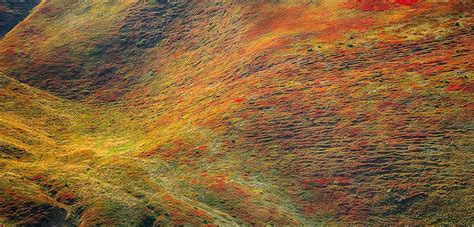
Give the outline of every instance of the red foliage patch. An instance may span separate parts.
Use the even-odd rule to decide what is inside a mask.
[[[388,10],[392,8],[398,4],[399,5],[410,6],[415,4],[419,1],[417,0],[394,0],[390,1],[386,0],[355,0],[357,1],[350,6],[354,8],[361,10],[368,11],[381,11]]]
[[[318,109],[311,112],[313,113],[309,114],[313,117],[320,117],[326,115],[326,112],[327,111]]]
[[[200,210],[194,210],[193,213],[193,215],[202,217],[207,215],[206,214],[204,211]]]
[[[171,204],[178,206],[182,204],[181,201],[180,201],[171,195],[165,195],[163,198],[163,199]]]
[[[36,175],[32,177],[32,180],[36,181],[40,181],[44,180],[44,176],[42,175]]]
[[[201,150],[203,151],[208,150],[209,147],[206,145],[202,145],[200,146],[196,149]]]
[[[379,108],[383,109],[392,108],[396,108],[394,109],[401,108],[402,106],[402,105],[389,101],[386,101],[382,102],[379,106]]]
[[[353,7],[360,10],[369,11],[382,11],[390,9],[390,5],[389,5],[385,2],[383,2],[379,0],[357,0],[357,3],[359,4],[354,4]]]
[[[246,101],[246,99],[242,97],[238,98],[237,98],[233,101],[236,103],[240,103]]]
[[[76,201],[76,197],[73,193],[67,192],[58,192],[56,196],[56,198],[59,202],[67,204],[71,204],[75,202]]]
[[[158,150],[149,150],[151,151],[147,151],[140,153],[140,155],[139,156],[143,158],[151,157],[156,155],[158,154]]]
[[[354,136],[359,134],[363,132],[363,129],[360,127],[352,127],[346,130],[350,133],[348,134],[354,135]]]
[[[395,0],[396,3],[403,5],[412,5],[417,3],[419,1],[417,0]]]
[[[307,215],[308,216],[312,215],[318,210],[314,207],[304,207],[303,210],[303,214]]]
[[[449,91],[458,91],[462,89],[462,86],[459,84],[450,84],[447,88],[446,90]]]
[[[446,89],[448,91],[460,91],[468,93],[470,93],[474,92],[474,83],[469,84],[453,83],[449,85],[448,85]]]

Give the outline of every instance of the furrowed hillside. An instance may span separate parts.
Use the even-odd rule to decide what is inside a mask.
[[[463,1],[319,1],[310,3],[216,2],[211,3],[49,0],[41,2],[27,18],[0,40],[0,171],[3,179],[0,183],[0,224],[84,225],[119,225],[214,224],[226,226],[247,224],[302,225],[329,224],[468,224],[474,223],[473,158],[473,110],[474,4]]]

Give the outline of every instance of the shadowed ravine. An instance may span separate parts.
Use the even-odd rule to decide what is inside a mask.
[[[0,37],[2,37],[12,29],[26,17],[27,17],[32,9],[38,4],[39,4],[40,0],[28,0],[24,1],[12,0],[2,0],[0,3]]]

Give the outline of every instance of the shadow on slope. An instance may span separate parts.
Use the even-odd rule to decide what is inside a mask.
[[[12,29],[26,17],[28,16],[30,12],[41,0],[14,1],[16,0],[5,0],[0,2],[0,38],[2,37]]]

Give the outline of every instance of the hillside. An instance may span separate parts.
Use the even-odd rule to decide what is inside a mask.
[[[40,3],[27,18],[0,40],[0,176],[0,223],[23,225],[121,225],[144,226],[173,224],[262,225],[371,224],[451,224],[468,225],[474,223],[473,156],[474,29],[473,4],[466,1],[428,1],[324,0],[308,3],[243,2],[169,2],[45,0]]]

